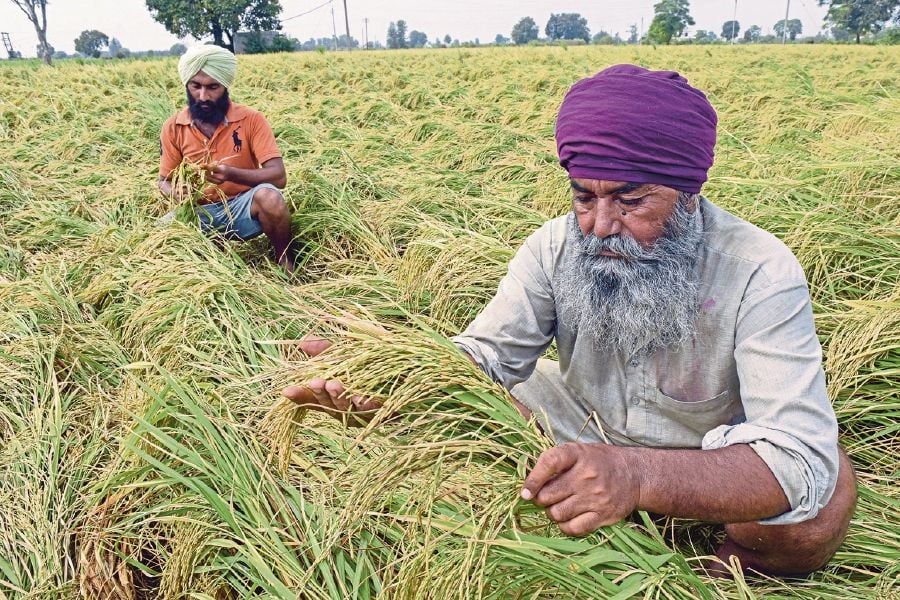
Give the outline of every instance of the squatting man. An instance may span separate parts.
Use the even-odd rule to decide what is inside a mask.
[[[290,214],[281,191],[287,182],[284,163],[270,126],[262,114],[252,108],[232,102],[229,95],[236,73],[236,58],[231,52],[218,46],[207,45],[190,48],[180,59],[178,72],[187,94],[187,107],[169,118],[163,125],[160,142],[160,160],[159,189],[167,196],[180,193],[172,188],[172,174],[185,159],[204,168],[207,185],[198,203],[197,212],[203,232],[217,231],[231,239],[248,240],[264,232],[272,243],[279,264],[291,274],[294,266],[289,251],[291,236]]]
[[[576,83],[564,97],[555,126],[560,163],[568,172],[573,196],[571,213],[543,224],[518,250],[490,303],[454,341],[486,374],[509,389],[523,415],[532,416],[559,445],[543,453],[525,481],[520,496],[544,508],[563,532],[577,537],[618,521],[637,510],[725,524],[726,540],[716,555],[725,562],[737,556],[743,568],[774,575],[803,575],[826,565],[844,538],[856,501],[855,472],[838,442],[837,422],[828,398],[806,280],[797,259],[776,237],[721,209],[699,194],[713,160],[718,116],[704,94],[676,73],[620,64]],[[286,397],[333,414],[376,410],[376,401],[345,395],[342,382],[317,379],[283,390]],[[558,348],[559,362],[539,358],[554,339]],[[327,347],[327,342],[308,342],[305,348],[312,356]]]

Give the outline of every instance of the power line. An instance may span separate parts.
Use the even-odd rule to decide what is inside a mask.
[[[309,10],[299,14],[281,20],[281,23],[288,21],[307,15],[320,9],[331,4],[332,4],[333,0],[329,0]]]

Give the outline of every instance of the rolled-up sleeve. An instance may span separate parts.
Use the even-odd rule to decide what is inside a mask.
[[[546,263],[550,254],[550,227],[546,224],[530,236],[517,252],[509,265],[508,272],[500,282],[496,294],[462,334],[451,339],[464,351],[470,355],[487,375],[508,389],[530,376],[538,359],[552,341],[555,330],[556,318],[551,281],[551,269]]]
[[[765,524],[790,524],[812,519],[829,500],[834,490],[838,469],[837,420],[826,392],[825,379],[821,362],[821,347],[815,332],[808,289],[803,277],[794,277],[784,281],[773,282],[745,297],[739,310],[734,351],[746,421],[735,425],[722,425],[708,432],[701,441],[703,449],[715,449],[737,444],[749,444],[773,472],[790,503],[791,511],[760,521]]]

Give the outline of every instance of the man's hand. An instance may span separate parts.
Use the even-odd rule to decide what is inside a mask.
[[[525,481],[521,494],[523,498],[545,508],[548,517],[559,525],[561,531],[569,535],[578,536],[586,535],[603,526],[618,522],[638,508],[640,497],[639,464],[630,464],[623,449],[603,444],[570,443],[544,451]]]
[[[323,411],[337,418],[348,416],[354,417],[348,424],[361,424],[367,422],[381,406],[381,403],[365,398],[359,395],[347,396],[346,391],[342,383],[337,380],[326,380],[322,378],[315,378],[301,386],[289,386],[282,391],[283,396],[295,402],[304,408]],[[299,348],[311,358],[315,357],[329,348],[332,344],[328,339],[307,335],[299,343]]]
[[[164,196],[173,198],[178,201],[181,202],[190,197],[191,191],[189,186],[183,184],[174,188],[170,180],[160,177],[158,180],[158,187],[160,191]]]
[[[282,395],[297,403],[300,407],[324,412],[336,418],[351,417],[347,424],[355,425],[367,423],[377,410],[381,407],[381,403],[356,395],[348,396],[342,383],[337,380],[326,380],[322,378],[314,378],[302,386],[291,386],[284,389]]]
[[[213,162],[204,166],[205,172],[206,170],[205,177],[206,181],[212,184],[219,185],[227,181],[231,180],[230,166],[222,163]]]

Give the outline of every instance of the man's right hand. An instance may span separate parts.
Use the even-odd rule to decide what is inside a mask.
[[[322,378],[315,378],[303,385],[297,386],[289,386],[282,391],[283,396],[293,401],[303,408],[322,411],[342,420],[346,416],[353,416],[347,422],[352,425],[363,424],[369,421],[376,411],[381,407],[381,403],[356,395],[348,396],[342,383],[337,380],[326,380]],[[307,335],[298,343],[301,350],[311,358],[320,354],[329,348],[332,344],[328,339]]]
[[[342,383],[337,380],[326,380],[322,378],[316,378],[300,386],[289,386],[282,391],[283,396],[295,402],[302,408],[322,411],[336,418],[350,417],[348,424],[363,424],[369,421],[377,410],[381,407],[381,403],[358,395],[348,396]]]

